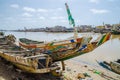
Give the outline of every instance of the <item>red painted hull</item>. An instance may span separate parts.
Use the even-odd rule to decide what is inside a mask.
[[[30,44],[30,45],[20,42],[19,41],[19,45],[23,47],[28,49],[31,48],[36,48],[38,47],[34,44]]]

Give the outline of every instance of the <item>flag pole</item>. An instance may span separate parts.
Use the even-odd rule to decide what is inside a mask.
[[[74,26],[74,38],[75,40],[78,36],[77,29],[78,28]]]
[[[69,24],[73,26],[74,28],[74,38],[76,39],[78,35],[77,32],[77,27],[75,27],[75,24],[74,19],[73,19],[68,6],[66,2],[65,4],[68,16]]]

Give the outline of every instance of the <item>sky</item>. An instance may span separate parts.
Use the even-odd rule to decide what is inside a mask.
[[[70,27],[66,10],[65,3],[67,3],[71,12],[73,18],[75,22],[76,26],[79,25],[91,25],[93,26],[102,25],[104,21],[105,24],[115,24],[120,22],[120,0],[0,0],[0,29],[4,29],[9,30],[18,29],[31,28],[38,28],[53,27],[57,25],[65,26],[66,27]]]

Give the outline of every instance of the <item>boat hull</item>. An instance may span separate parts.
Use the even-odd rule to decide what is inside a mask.
[[[120,63],[115,62],[111,62],[110,65],[111,69],[115,72],[119,74],[120,74]]]

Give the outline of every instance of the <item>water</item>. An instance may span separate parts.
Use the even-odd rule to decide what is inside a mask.
[[[88,53],[77,57],[72,59],[72,60],[76,60],[75,61],[84,63],[97,65],[96,60],[101,61],[114,61],[118,59],[120,59],[120,35],[112,35],[112,36],[111,40],[108,41],[94,50],[94,51]],[[63,40],[67,38],[69,38],[73,36],[73,33],[56,33],[40,32],[5,32],[6,36],[7,34],[11,34],[15,35],[16,39],[17,37],[17,42],[19,38],[26,38],[39,41],[48,41],[59,40]],[[94,40],[99,36],[101,35],[97,33],[79,33],[78,35],[79,37],[86,36],[91,36],[93,37],[93,41]]]
[[[56,33],[42,32],[5,32],[6,35],[11,34],[16,35],[14,36],[18,39],[17,40],[20,38],[26,38],[34,40],[41,41],[41,40],[44,41],[48,41],[59,40],[63,40],[69,38],[73,36],[73,33]],[[85,34],[87,33],[79,33],[78,35],[79,37],[86,36],[95,36],[93,37],[97,38],[98,34],[90,33]]]

